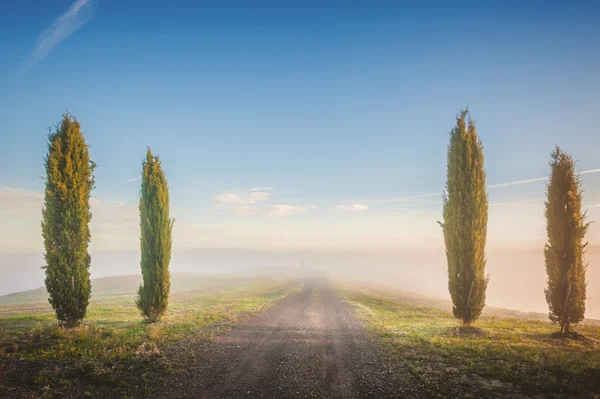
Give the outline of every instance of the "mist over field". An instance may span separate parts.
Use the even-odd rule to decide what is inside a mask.
[[[174,250],[171,266],[171,273],[250,274],[281,273],[288,269],[301,270],[303,264],[306,271],[320,271],[342,279],[380,284],[394,289],[448,299],[446,258],[442,248],[428,251],[406,251],[382,254],[362,252],[308,251],[263,251],[247,249],[225,249],[205,248]],[[547,305],[543,292],[546,282],[542,249],[493,249],[488,252],[487,269],[491,275],[487,295],[487,305],[529,312],[547,313]],[[0,295],[38,288],[44,285],[44,273],[40,266],[44,263],[41,254],[29,253],[1,253],[0,258]],[[124,275],[139,275],[139,251],[92,251],[91,278]],[[587,258],[590,265],[587,271],[588,293],[586,317],[600,319],[600,267],[600,246],[589,246],[587,252]]]

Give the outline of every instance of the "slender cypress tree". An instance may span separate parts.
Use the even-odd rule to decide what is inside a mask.
[[[450,134],[450,141],[447,153],[447,179],[446,192],[443,196],[443,221],[442,225],[445,242],[448,267],[448,285],[453,304],[453,312],[456,317],[462,320],[464,325],[468,326],[479,317],[485,305],[485,301],[488,278],[485,274],[486,257],[485,253],[488,213],[488,202],[486,188],[486,175],[484,169],[483,147],[476,130],[475,123],[471,120],[468,109],[460,112],[456,119],[456,125]]]
[[[551,155],[550,165],[551,169],[550,178],[547,188],[547,199],[545,203],[545,214],[547,222],[547,229],[548,241],[544,248],[547,277],[546,299],[549,306],[549,317],[552,322],[560,324],[562,333],[567,335],[570,331],[570,324],[583,321],[585,312],[586,288],[585,274],[586,268],[584,254],[587,243],[584,238],[589,226],[586,220],[586,214],[581,212],[582,192],[581,182],[574,169],[575,163],[572,158],[557,146]]]
[[[154,156],[148,147],[147,156],[143,163],[142,180],[139,208],[140,214],[141,238],[141,267],[143,278],[143,283],[139,288],[136,304],[148,321],[155,322],[163,315],[167,308],[170,289],[170,280],[169,265],[171,256],[173,219],[169,217],[169,198],[167,181],[158,156]]]
[[[46,179],[45,197],[43,210],[42,233],[45,250],[45,283],[49,296],[49,301],[55,311],[59,322],[67,327],[76,326],[85,316],[91,292],[89,267],[91,259],[87,249],[91,238],[89,224],[91,217],[89,198],[94,185],[93,171],[96,166],[90,159],[87,145],[78,121],[66,112],[62,120],[49,135],[48,153],[45,159]]]

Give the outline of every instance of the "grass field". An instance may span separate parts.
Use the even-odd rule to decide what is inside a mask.
[[[163,353],[170,344],[187,339],[210,340],[218,333],[229,328],[233,324],[258,314],[279,299],[300,287],[300,280],[282,277],[243,277],[196,275],[173,275],[169,310],[159,323],[153,324],[144,323],[134,303],[135,294],[140,278],[136,276],[114,277],[92,280],[92,298],[84,324],[71,330],[58,327],[52,310],[47,302],[45,290],[41,289],[0,297],[0,378],[0,392],[4,389],[13,396],[36,397],[45,392],[48,397],[60,397],[62,393],[78,396],[92,395],[92,392],[112,392],[116,390],[123,393],[150,389],[154,378],[175,367]]]
[[[115,277],[93,280],[93,296],[84,325],[70,330],[59,328],[42,289],[0,297],[0,392],[23,398],[53,397],[146,396],[158,384],[184,367],[190,344],[205,344],[235,324],[256,315],[303,285],[301,279],[290,277],[213,276],[189,274],[173,276],[168,314],[157,324],[144,323],[134,303],[135,293],[141,278],[134,276]],[[342,298],[355,306],[358,317],[363,319],[371,332],[381,339],[391,354],[422,382],[423,389],[434,397],[481,397],[482,392],[503,397],[581,397],[600,398],[600,322],[592,320],[575,327],[579,335],[568,339],[556,336],[558,328],[547,321],[544,315],[488,307],[473,329],[463,329],[451,313],[451,304],[447,301],[397,292],[387,289],[340,283],[337,288]]]
[[[462,396],[466,386],[476,386],[476,389],[503,394],[541,394],[546,398],[554,395],[594,397],[600,397],[600,323],[592,321],[576,327],[579,337],[566,339],[556,336],[557,326],[543,320],[543,315],[530,315],[499,309],[487,309],[483,317],[475,323],[475,329],[463,329],[451,313],[451,304],[445,301],[399,293],[386,290],[344,285],[339,288],[343,297],[355,306],[371,330],[382,339],[394,356],[404,362],[414,374],[420,378],[424,385],[452,397]]]

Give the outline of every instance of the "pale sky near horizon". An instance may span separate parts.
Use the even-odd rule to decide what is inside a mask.
[[[96,167],[97,189],[93,192],[92,250],[137,249],[139,245],[137,202],[141,164],[147,145],[161,157],[170,184],[175,248],[218,247],[280,249],[394,251],[404,248],[441,248],[441,195],[445,182],[447,141],[456,113],[468,104],[484,144],[490,201],[489,246],[541,248],[545,234],[543,205],[549,155],[557,143],[577,160],[585,190],[584,206],[591,221],[600,221],[600,29],[600,5],[596,2],[503,2],[504,8],[470,1],[449,9],[440,2],[406,6],[399,2],[364,2],[350,8],[334,1],[326,8],[310,1],[297,8],[284,8],[280,2],[255,2],[250,9],[242,3],[220,8],[190,1],[158,2],[95,0],[57,1],[13,0],[0,4],[0,137],[0,251],[42,251],[40,224],[47,131],[67,109],[80,120]],[[600,245],[600,226],[594,222],[587,238]]]

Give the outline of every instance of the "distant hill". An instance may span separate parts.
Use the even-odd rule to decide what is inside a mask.
[[[296,252],[269,252],[247,249],[198,248],[200,249],[174,249],[170,267],[172,273],[224,274],[241,272],[248,269],[271,268],[299,268],[302,260],[310,260],[311,254]],[[35,289],[44,285],[44,271],[40,268],[44,263],[42,253],[0,252],[0,295]],[[91,275],[93,279],[121,275],[126,276],[140,274],[140,256],[139,251],[92,251]],[[307,262],[313,265],[317,262]]]
[[[248,283],[248,276],[220,275],[215,275],[188,273],[172,274],[171,285],[171,293],[176,294],[188,292],[207,292],[222,289],[233,288],[244,283]],[[142,280],[141,275],[129,275],[125,276],[115,276],[92,279],[92,301],[103,300],[109,299],[114,300],[132,298],[136,295],[138,287]],[[0,296],[0,305],[8,305],[42,303],[47,303],[48,298],[48,294],[44,286],[36,289]]]

